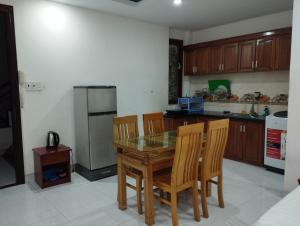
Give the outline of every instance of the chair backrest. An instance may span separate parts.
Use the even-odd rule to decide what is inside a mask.
[[[138,119],[136,115],[132,115],[132,116],[119,117],[115,117],[113,120],[114,140],[120,140],[125,139],[134,138],[139,136],[138,127]]]
[[[164,132],[164,120],[162,111],[157,113],[155,113],[143,114],[143,121],[144,131],[144,135],[155,135]]]
[[[209,178],[216,176],[221,172],[223,165],[223,158],[227,142],[228,137],[229,123],[229,119],[224,119],[220,120],[212,121],[208,122],[207,136],[207,140],[206,147],[203,153],[202,157],[201,170],[201,174]]]
[[[199,160],[201,153],[202,149],[204,128],[204,123],[196,123],[198,124],[193,124],[185,126],[182,126],[177,129],[176,148],[174,160],[172,169],[171,186],[181,187],[181,188],[190,183],[198,179],[198,168]]]

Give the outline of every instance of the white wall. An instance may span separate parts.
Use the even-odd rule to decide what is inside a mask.
[[[195,90],[199,90],[208,87],[208,80],[215,79],[227,79],[231,81],[232,86],[231,86],[233,94],[238,94],[241,98],[242,94],[258,91],[270,96],[271,98],[278,94],[285,93],[283,94],[288,94],[289,80],[289,71],[283,71],[281,72],[253,73],[239,73],[220,75],[213,75],[189,77],[185,76],[183,94],[192,95],[194,94]],[[284,11],[284,12],[258,17],[224,25],[197,31],[193,31],[190,38],[190,44],[215,40],[225,38],[254,33],[269,30],[292,26],[292,11]],[[222,110],[228,107],[231,107],[231,105],[226,106],[218,104],[211,104],[205,109],[215,109]],[[234,110],[238,112],[246,107],[242,105],[235,105]],[[287,107],[283,106],[279,109],[284,109]],[[277,107],[271,109],[277,110]]]
[[[278,13],[249,19],[236,22],[215,27],[197,31],[192,32],[191,42],[194,43],[209,41],[214,40],[231,37],[259,32],[280,28],[292,26],[292,10],[288,10],[290,11],[286,11]]]
[[[290,83],[290,94],[289,107],[288,132],[287,153],[286,160],[285,183],[285,187],[287,190],[291,190],[297,186],[297,179],[300,178],[300,156],[299,133],[300,123],[299,116],[300,108],[299,104],[300,90],[300,66],[299,62],[300,54],[300,1],[296,0],[294,1],[293,24],[292,52],[291,62]]]
[[[136,114],[140,115],[145,112],[160,111],[168,104],[168,46],[169,32],[168,28],[111,15],[41,0],[15,0],[15,18],[18,64],[19,70],[23,71],[27,81],[41,81],[45,86],[45,90],[41,92],[24,92],[24,109],[22,109],[22,118],[25,166],[26,174],[33,173],[33,157],[31,149],[37,146],[45,145],[47,130],[57,131],[61,137],[61,142],[74,148],[73,88],[74,85],[116,85],[118,92],[118,115]]]

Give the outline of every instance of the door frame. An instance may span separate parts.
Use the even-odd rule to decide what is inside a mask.
[[[11,100],[13,104],[12,111],[12,122],[13,148],[15,163],[16,183],[11,185],[5,186],[6,187],[25,183],[24,166],[23,152],[22,133],[21,121],[20,100],[19,87],[18,70],[17,63],[16,46],[15,35],[14,18],[13,7],[11,6],[0,4],[0,13],[5,14],[6,20],[7,38],[6,36],[7,44],[8,66],[9,80],[11,87]]]
[[[169,39],[169,44],[176,45],[179,51],[179,59],[181,66],[178,73],[178,88],[177,86],[178,96],[180,97],[182,96],[182,92],[183,74],[183,40],[175,39]],[[175,104],[171,102],[170,102],[168,98],[168,103],[171,104]]]

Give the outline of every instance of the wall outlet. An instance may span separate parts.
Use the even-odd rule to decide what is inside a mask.
[[[41,82],[25,82],[25,87],[26,91],[42,91],[44,88]]]

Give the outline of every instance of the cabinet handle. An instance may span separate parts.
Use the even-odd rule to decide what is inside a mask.
[[[254,61],[252,61],[252,69],[254,69]]]
[[[258,66],[258,60],[256,60],[255,67],[256,69]]]
[[[224,64],[222,64],[222,71],[224,71]]]
[[[243,132],[246,133],[246,126],[244,124],[243,128]]]

